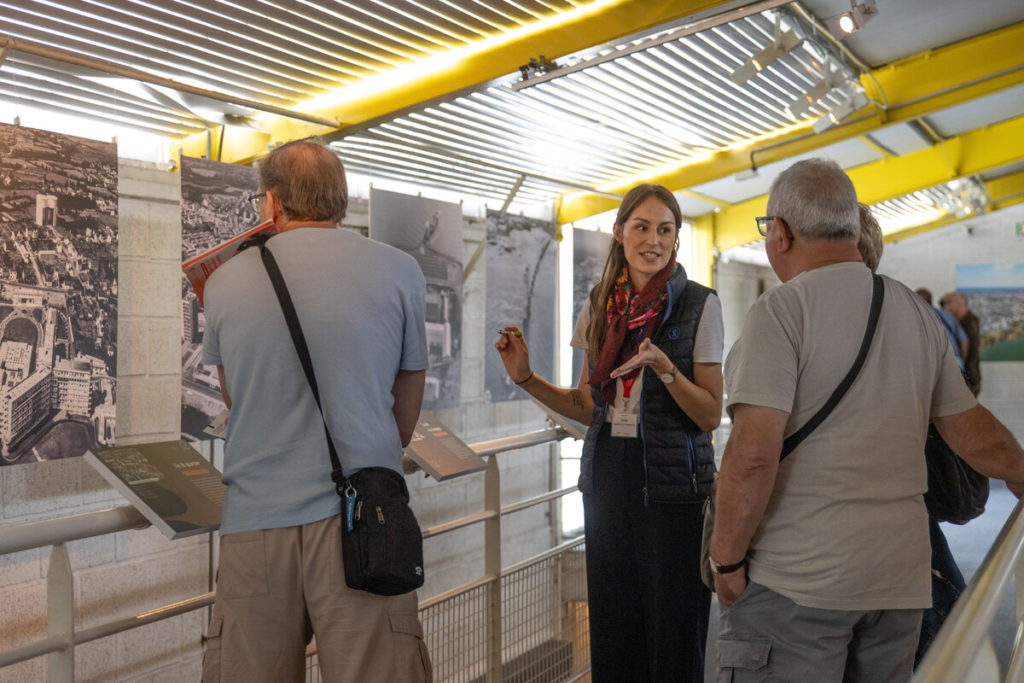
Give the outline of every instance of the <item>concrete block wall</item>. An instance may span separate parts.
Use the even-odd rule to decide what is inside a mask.
[[[146,162],[120,161],[118,444],[178,439],[180,414],[180,242],[179,177]],[[204,536],[169,542],[153,528],[76,541],[68,545],[75,578],[76,628],[86,628],[210,591],[211,540]],[[201,639],[208,617],[204,609],[76,647],[76,676],[78,681],[180,681],[200,679]],[[127,503],[80,458],[0,468],[0,526],[122,505]],[[493,341],[484,327],[486,286],[482,259],[466,285],[464,306],[462,407],[442,413],[441,418],[468,443],[545,427],[542,413],[527,401],[492,406],[483,399],[483,360]],[[7,650],[40,639],[46,632],[45,584],[49,550],[39,549],[0,557],[0,646]],[[427,583],[419,596],[427,597],[483,576],[483,526],[479,525],[426,542]],[[408,478],[414,506],[424,527],[482,510],[483,474],[476,474],[440,484],[416,474]],[[540,493],[549,487],[549,447],[542,446],[499,457],[504,505]],[[551,536],[546,504],[506,518],[503,529],[505,566],[547,549]],[[46,680],[46,658],[0,669],[0,683]],[[465,263],[485,234],[482,219],[468,219],[464,227]],[[364,228],[368,217],[367,201],[355,199],[346,224]]]

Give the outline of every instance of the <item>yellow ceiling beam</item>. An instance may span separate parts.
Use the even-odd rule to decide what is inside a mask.
[[[1020,141],[1024,139],[1024,116],[965,133],[925,149],[898,157],[890,157],[854,168],[847,171],[857,190],[858,198],[864,203],[873,204],[914,192],[962,177],[977,174],[1016,162],[1024,155]],[[754,217],[765,214],[768,196],[764,195],[744,202],[714,214],[715,245],[720,251],[754,241],[758,238],[754,225]]]
[[[515,72],[532,58],[542,55],[554,59],[727,4],[730,0],[595,0],[520,28],[461,47],[449,50],[341,88],[291,108],[310,115],[340,121],[336,129],[284,118],[260,115],[258,119],[271,142],[278,144],[312,135],[325,135],[383,118],[409,107],[454,94]],[[258,144],[251,138],[236,144],[226,145],[220,160],[235,163],[246,163],[267,154],[266,144]],[[207,148],[206,136],[202,132],[172,144],[172,155],[180,151],[189,156],[204,156]]]
[[[756,164],[761,166],[807,152],[896,123],[907,121],[1020,84],[1024,83],[1024,51],[1018,47],[1024,43],[1024,21],[965,41],[900,60],[861,77],[861,82],[872,99],[889,102],[886,111],[871,106],[849,121],[819,134],[810,133],[809,125],[781,133],[773,139],[749,141],[730,149],[693,160],[682,162],[673,168],[652,173],[649,177],[631,179],[619,185],[601,186],[602,191],[622,193],[641,181],[662,184],[673,190],[693,187],[751,168],[751,151],[756,152]],[[610,198],[579,192],[566,195],[557,219],[564,224],[615,208],[617,202]]]
[[[984,182],[988,196],[996,209],[1024,201],[1024,170],[989,180]]]

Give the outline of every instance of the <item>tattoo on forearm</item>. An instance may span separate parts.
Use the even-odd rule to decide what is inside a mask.
[[[585,406],[582,395],[579,389],[574,389],[569,392],[569,397],[571,401],[574,408],[581,411],[585,410]]]

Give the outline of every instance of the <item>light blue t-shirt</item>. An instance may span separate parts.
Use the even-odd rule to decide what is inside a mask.
[[[396,249],[343,230],[302,227],[276,236],[268,242],[282,273],[307,340],[325,413],[345,473],[369,466],[386,466],[401,472],[402,445],[393,413],[392,387],[398,370],[426,370],[427,354],[424,321],[425,280],[414,258]],[[212,275],[206,286],[203,363],[224,366],[232,406],[227,435],[223,481],[228,488],[220,532],[224,533],[302,525],[337,514],[341,506],[330,477],[331,469],[322,420],[296,352],[278,300],[256,247],[235,256]]]
[[[954,352],[956,360],[961,369],[964,367],[964,361],[960,352],[960,344],[970,341],[967,334],[956,318],[949,312],[941,308],[933,308],[937,313]]]

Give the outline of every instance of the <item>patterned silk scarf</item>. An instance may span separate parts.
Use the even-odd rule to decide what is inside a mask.
[[[590,385],[599,388],[609,404],[615,401],[616,381],[609,374],[636,354],[640,343],[653,335],[661,319],[668,296],[667,284],[677,266],[674,251],[668,264],[652,278],[641,290],[637,291],[629,278],[628,268],[624,267],[608,299],[606,309],[606,327],[597,364],[589,381]],[[635,379],[639,374],[641,367],[621,377],[625,380]]]

